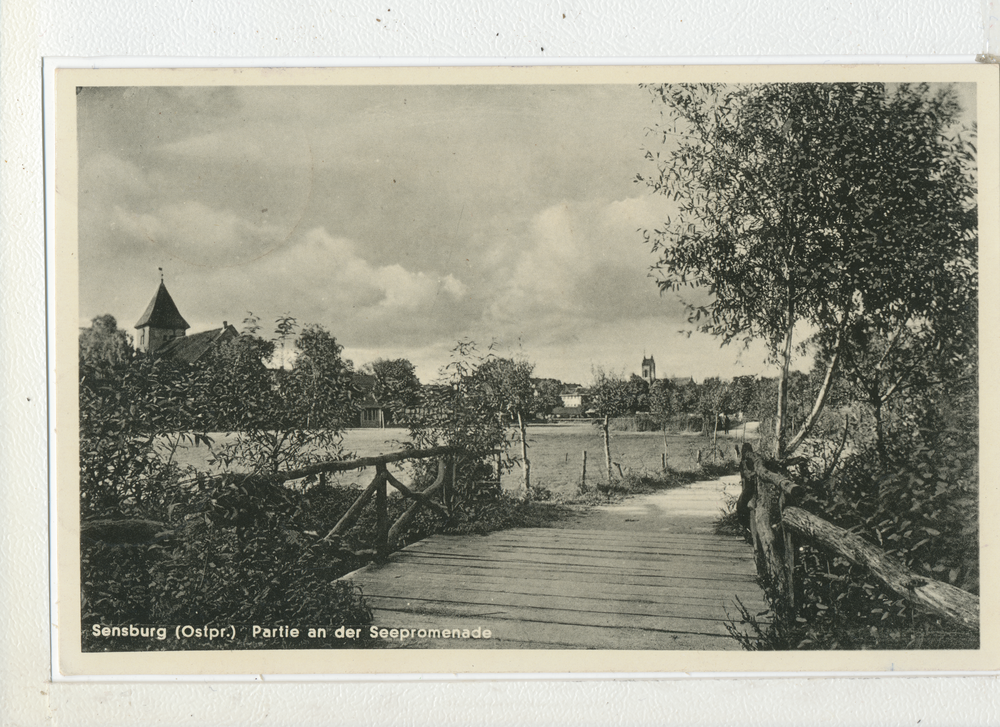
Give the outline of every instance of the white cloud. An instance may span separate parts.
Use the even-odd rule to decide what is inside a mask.
[[[510,324],[517,321],[545,321],[547,325],[586,325],[587,321],[632,320],[639,316],[669,313],[669,305],[659,297],[655,284],[648,277],[648,268],[654,261],[636,229],[654,224],[663,205],[646,198],[602,203],[566,203],[548,207],[534,217],[523,249],[512,265],[507,285],[489,309],[489,318],[499,323]]]
[[[248,263],[267,255],[283,245],[292,230],[287,227],[271,224],[262,215],[256,220],[249,220],[230,211],[213,208],[199,201],[188,201],[163,205],[152,212],[142,213],[116,206],[110,222],[111,228],[141,244],[150,246],[163,256],[196,267],[231,267]]]

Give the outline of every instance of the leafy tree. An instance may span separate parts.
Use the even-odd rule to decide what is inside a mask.
[[[934,92],[927,86],[868,84],[784,84],[739,85],[685,84],[655,86],[650,89],[671,118],[656,130],[666,150],[645,153],[657,166],[657,174],[639,180],[677,202],[677,213],[658,229],[644,231],[645,238],[660,259],[655,268],[662,290],[677,290],[689,286],[708,289],[709,301],[688,303],[690,319],[700,330],[720,336],[723,341],[761,339],[779,365],[774,454],[779,460],[791,454],[815,425],[853,329],[859,323],[886,336],[915,320],[935,318],[944,292],[969,284],[976,268],[976,220],[974,175],[975,147],[954,128],[961,110],[952,89]],[[789,373],[796,329],[804,324],[817,332],[813,340],[828,367],[814,403],[800,430],[789,441],[787,414]]]
[[[251,324],[237,338],[212,348],[197,364],[198,378],[215,418],[215,431],[238,432],[249,426],[265,430],[278,424],[274,418],[280,402],[274,387],[274,375],[264,364],[274,356],[275,343],[256,336],[254,328]]]
[[[667,427],[680,410],[678,394],[675,386],[667,379],[657,379],[649,387],[648,399],[650,415],[660,427],[663,438],[664,454],[669,455],[666,434]]]
[[[217,447],[213,463],[227,468],[234,464],[251,472],[270,473],[337,456],[341,453],[342,430],[352,415],[350,363],[342,358],[342,348],[321,325],[305,325],[295,340],[296,355],[291,369],[268,369],[264,363],[274,356],[275,341],[265,341],[249,331],[213,350],[201,366],[201,375],[220,417],[234,434],[233,440]],[[279,319],[279,327],[294,330],[295,322],[286,316]]]
[[[930,389],[962,389],[964,384],[974,386],[977,377],[978,345],[978,329],[976,315],[975,285],[970,283],[955,289],[942,304],[934,320],[924,318],[900,327],[888,335],[861,324],[850,330],[850,345],[845,347],[842,369],[845,386],[851,396],[865,406],[872,415],[876,455],[883,461],[886,457],[886,412],[905,406],[915,390],[936,399]]]
[[[649,383],[644,379],[636,374],[632,374],[628,381],[630,392],[632,399],[632,413],[639,411],[649,412]]]
[[[397,420],[402,412],[417,405],[420,397],[421,385],[412,363],[405,358],[393,359],[385,359],[381,358],[362,367],[363,372],[374,376],[375,384],[372,393],[375,399],[387,407],[393,421]]]
[[[164,360],[132,354],[125,334],[117,328],[111,315],[95,318],[95,325],[81,336],[79,366],[80,464],[80,491],[82,518],[135,515],[140,512],[154,512],[167,505],[162,496],[163,483],[174,477],[176,468],[173,458],[179,446],[186,443],[208,442],[205,432],[210,421],[203,398],[193,395],[195,385],[190,371]]]
[[[534,413],[534,407],[536,403],[535,390],[531,377],[534,366],[526,361],[507,358],[491,358],[484,362],[475,374],[481,381],[491,410],[501,412],[502,416],[513,420],[517,426],[521,451],[522,483],[523,491],[526,498],[531,495],[530,472],[526,426],[528,418]]]
[[[275,323],[274,338],[279,356],[278,364],[283,370],[288,364],[286,350],[290,341],[294,339],[294,333],[299,324],[296,319],[288,313],[277,316]]]
[[[132,359],[134,355],[131,337],[127,332],[118,328],[116,319],[110,313],[92,318],[91,327],[81,330],[79,338],[81,360],[89,364],[96,365],[103,363],[115,365],[126,363]]]
[[[756,386],[756,380],[754,376],[741,375],[733,378],[729,385],[729,403],[731,410],[735,413],[742,413],[746,414],[750,409]]]
[[[467,512],[493,507],[502,495],[499,485],[499,471],[493,476],[493,462],[500,468],[508,445],[504,423],[493,408],[482,377],[477,375],[478,370],[490,358],[480,353],[475,342],[461,339],[452,351],[452,360],[440,369],[437,381],[422,388],[419,406],[406,418],[414,445],[419,448],[450,446],[459,448],[453,492],[463,500]],[[426,476],[430,476],[429,463],[421,461],[414,466]],[[486,486],[489,481],[495,486]]]
[[[565,385],[559,380],[550,378],[537,378],[532,380],[534,385],[535,393],[535,402],[532,408],[536,414],[551,415],[553,409],[562,405],[560,394]]]
[[[317,324],[305,325],[295,342],[296,356],[289,382],[293,394],[289,419],[307,429],[340,430],[354,414],[351,402],[352,365],[342,357],[343,348],[325,328]]]
[[[724,414],[728,407],[728,385],[717,377],[710,377],[705,379],[699,387],[698,411],[702,419],[702,431],[709,434],[713,431],[720,414]]]
[[[771,421],[774,415],[774,404],[777,394],[777,379],[772,377],[761,377],[756,380],[745,415],[748,419],[758,421],[763,426],[765,421]]]
[[[648,397],[650,414],[664,432],[672,419],[680,412],[680,406],[677,389],[669,380],[660,379],[653,382],[649,389]]]
[[[634,393],[627,380],[620,376],[609,373],[597,367],[594,371],[594,379],[590,391],[590,405],[600,417],[599,422],[603,435],[608,483],[612,483],[612,465],[610,443],[610,418],[625,415],[634,409],[635,405]]]

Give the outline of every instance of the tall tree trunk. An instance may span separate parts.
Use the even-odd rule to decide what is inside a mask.
[[[602,426],[605,450],[607,477],[607,481],[610,486],[612,480],[612,466],[610,445],[609,422],[609,416],[605,415],[603,419],[603,424]]]
[[[777,413],[776,411],[774,457],[779,461],[785,456],[787,420],[788,379],[792,352],[793,330],[794,321],[792,303],[789,299],[786,322],[786,333],[782,356],[782,367],[778,382]]]
[[[843,344],[843,335],[842,330],[838,334],[833,355],[827,367],[824,379],[811,411],[800,430],[786,448],[784,456],[791,455],[810,433],[824,407],[826,398],[831,388],[834,376],[840,357]]]
[[[886,460],[886,452],[884,428],[883,415],[883,402],[876,388],[876,394],[872,404],[875,423],[875,428],[876,450],[879,464],[884,464]]]
[[[526,425],[519,410],[517,414],[520,438],[522,462],[523,484],[524,495],[526,499],[530,497],[530,462],[528,456],[526,438]]]

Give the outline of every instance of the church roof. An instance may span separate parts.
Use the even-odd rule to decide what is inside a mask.
[[[202,332],[187,336],[183,336],[172,339],[156,350],[156,355],[187,363],[193,363],[199,359],[210,349],[214,346],[229,340],[235,339],[239,335],[234,326],[227,323],[226,327]]]
[[[191,326],[183,319],[162,280],[157,291],[144,313],[135,326],[138,329],[146,326],[165,329],[186,330]]]

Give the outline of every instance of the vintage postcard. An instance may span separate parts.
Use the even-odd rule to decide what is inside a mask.
[[[55,70],[54,222],[49,227],[55,671],[63,675],[983,671],[998,669],[997,466],[980,448],[996,431],[997,396],[988,373],[996,359],[998,244],[998,74],[995,65],[863,67],[801,66]]]

